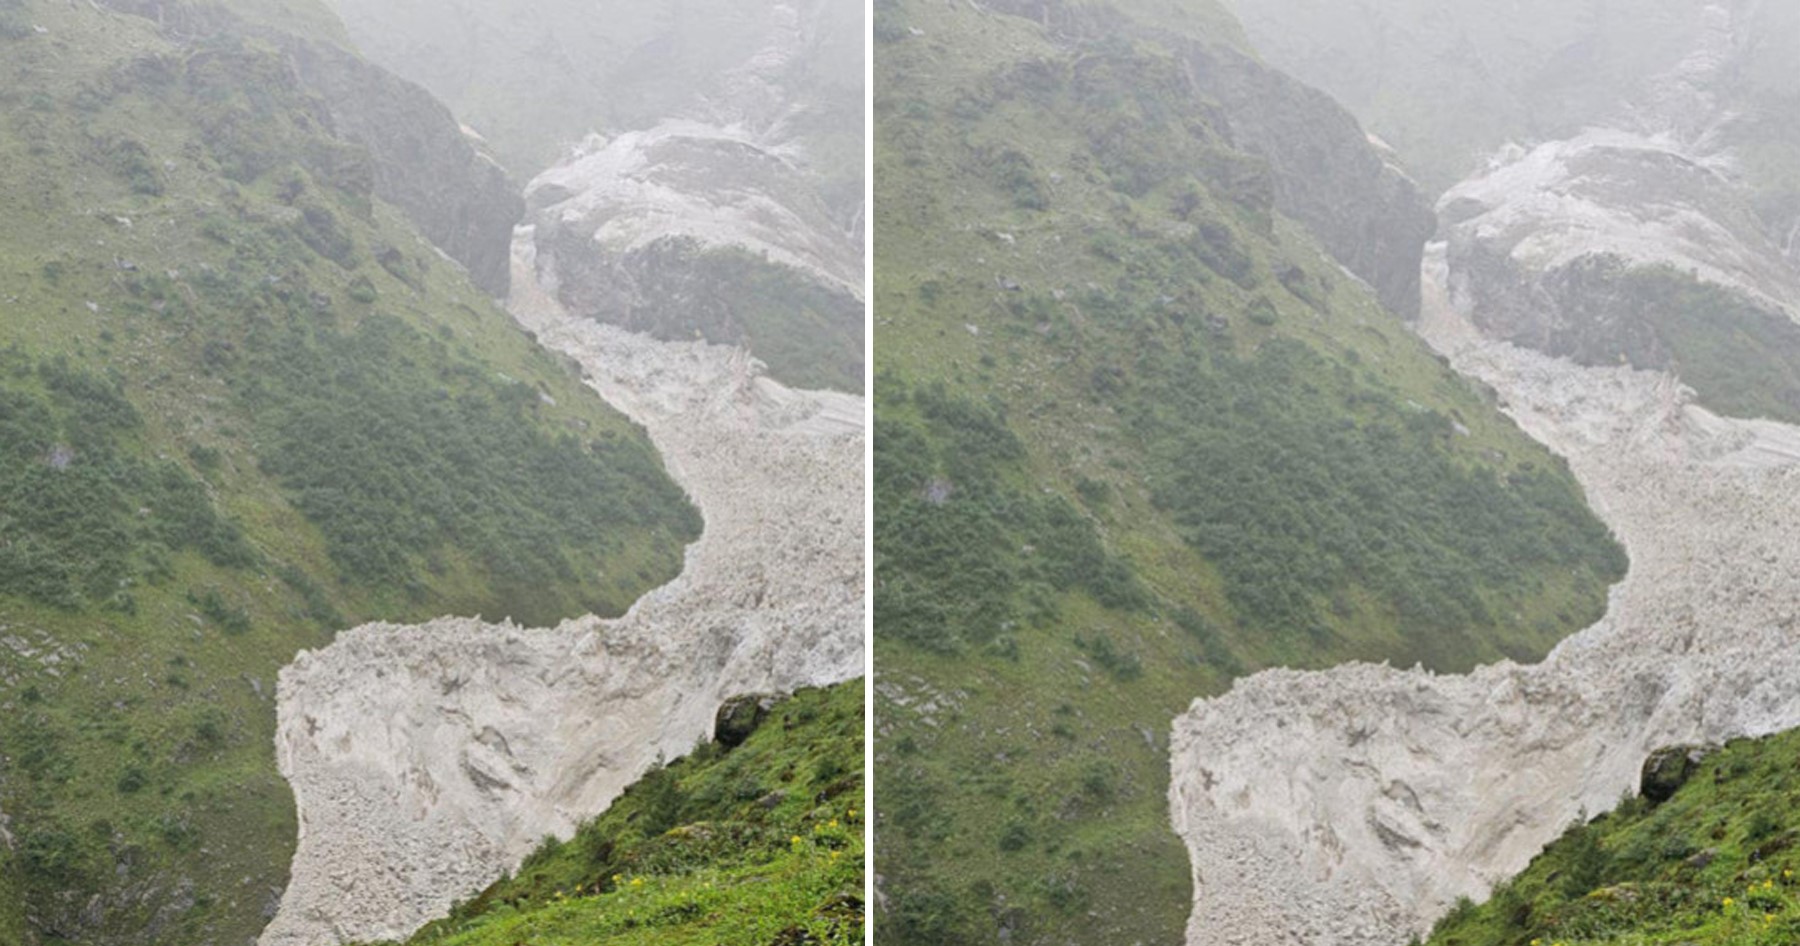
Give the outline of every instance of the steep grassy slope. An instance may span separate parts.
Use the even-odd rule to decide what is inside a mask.
[[[524,335],[393,209],[373,197],[369,153],[336,137],[326,108],[297,81],[291,60],[274,45],[225,33],[181,46],[143,19],[84,5],[6,0],[0,57],[0,346],[0,799],[13,838],[0,884],[0,931],[29,943],[242,942],[261,928],[284,884],[295,833],[292,798],[273,766],[273,679],[298,648],[319,646],[346,623],[460,612],[541,622],[591,610],[613,614],[674,573],[699,523],[642,435]],[[306,24],[305,3],[274,5]]]
[[[1759,740],[1740,740],[1705,757],[1671,798],[1657,805],[1640,796],[1624,801],[1618,809],[1587,824],[1577,824],[1483,905],[1464,903],[1438,924],[1428,941],[1432,946],[1603,946],[1715,946],[1775,946],[1800,940],[1800,790],[1800,733],[1791,732]]]
[[[1030,19],[907,0],[877,6],[876,581],[878,692],[878,865],[887,905],[876,921],[883,942],[1178,942],[1191,901],[1186,856],[1167,823],[1167,722],[1193,699],[1256,667],[1388,659],[1454,670],[1506,656],[1529,660],[1597,616],[1625,561],[1563,467],[1433,357],[1305,232],[1275,210],[1273,162],[1248,154],[1185,45],[1203,38],[1218,9],[1118,9],[1139,39],[1077,41],[1041,27],[1092,5],[1044,4]],[[1293,113],[1293,101],[1270,101],[1267,114]]]
[[[649,774],[567,842],[548,840],[510,876],[413,936],[407,946],[506,946],[523,941],[548,946],[623,946],[627,944],[759,946],[770,944],[846,946],[863,942],[863,683],[854,681],[827,689],[803,691],[777,704],[739,746],[707,741],[683,758]]]

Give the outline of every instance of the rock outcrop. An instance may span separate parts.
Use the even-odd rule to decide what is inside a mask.
[[[1482,337],[1430,291],[1423,332],[1463,373],[1491,385],[1526,430],[1567,457],[1594,505],[1631,551],[1632,567],[1601,622],[1564,642],[1539,666],[1500,664],[1458,677],[1359,664],[1316,673],[1269,671],[1239,681],[1227,695],[1198,702],[1174,725],[1170,800],[1174,825],[1190,848],[1197,897],[1187,937],[1193,946],[1228,944],[1389,945],[1424,930],[1460,896],[1482,897],[1495,882],[1516,872],[1573,820],[1606,810],[1638,785],[1642,764],[1654,749],[1772,732],[1800,725],[1800,550],[1800,429],[1770,422],[1726,420],[1692,404],[1692,392],[1665,374],[1618,367],[1585,367]]]
[[[673,119],[651,129],[611,138],[591,137],[571,159],[534,180],[527,193],[537,263],[534,275],[570,312],[672,341],[701,337],[714,343],[747,346],[785,380],[859,390],[864,369],[861,235],[838,224],[800,166],[779,145],[737,128]]]
[[[1800,275],[1766,234],[1729,174],[1729,159],[1691,152],[1674,139],[1613,130],[1591,130],[1576,138],[1502,152],[1488,173],[1450,189],[1441,202],[1453,300],[1488,336],[1590,364],[1616,364],[1623,354],[1637,367],[1673,368],[1668,342],[1640,319],[1640,300],[1623,288],[1631,273],[1649,267],[1667,267],[1735,293],[1773,318],[1789,318],[1784,300],[1800,298]]]
[[[325,102],[340,136],[368,150],[372,163],[375,195],[400,209],[429,241],[465,267],[475,285],[499,299],[507,296],[511,277],[511,236],[526,209],[518,187],[503,168],[481,150],[446,107],[424,89],[332,44],[293,42],[288,47],[301,81]]]
[[[366,60],[341,44],[342,36],[328,38],[294,32],[281,17],[214,4],[165,3],[161,0],[104,0],[108,8],[158,22],[164,34],[190,43],[220,36],[266,40],[283,50],[293,70],[293,80],[318,99],[331,134],[366,151],[374,196],[395,206],[444,254],[462,264],[478,287],[500,299],[507,295],[511,274],[511,236],[524,211],[524,202],[506,171],[480,150],[446,106],[425,89]],[[299,20],[315,14],[303,10],[293,13]]]
[[[707,736],[726,697],[835,683],[861,674],[863,666],[863,401],[849,395],[796,391],[775,383],[742,351],[700,343],[658,341],[566,314],[530,280],[532,245],[522,239],[512,301],[513,313],[543,344],[576,360],[607,399],[645,425],[672,471],[705,514],[706,528],[677,580],[643,598],[620,620],[585,618],[541,631],[452,617],[415,627],[372,625],[345,632],[327,649],[303,654],[280,675],[279,763],[296,793],[302,831],[291,883],[263,946],[307,946],[403,936],[513,866],[547,834],[567,835],[659,759],[682,754]]]
[[[1704,747],[1677,746],[1656,750],[1646,759],[1641,769],[1638,788],[1639,795],[1653,804],[1660,804],[1672,798],[1689,780],[1708,752]]]

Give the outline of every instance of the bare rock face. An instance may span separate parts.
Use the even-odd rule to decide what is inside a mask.
[[[1525,430],[1566,456],[1593,504],[1626,544],[1633,562],[1602,621],[1566,641],[1538,666],[1499,664],[1459,677],[1359,664],[1316,673],[1272,671],[1245,678],[1221,698],[1199,701],[1173,725],[1171,802],[1173,824],[1189,846],[1197,894],[1187,939],[1194,946],[1226,944],[1390,945],[1423,931],[1460,896],[1483,897],[1495,882],[1515,873],[1575,819],[1605,811],[1637,786],[1645,758],[1658,747],[1712,743],[1800,726],[1800,545],[1800,428],[1770,422],[1725,420],[1693,405],[1691,392],[1668,375],[1617,367],[1585,367],[1482,337],[1428,288],[1424,333],[1463,373],[1492,386]]]
[[[321,43],[291,42],[288,47],[302,82],[325,101],[340,135],[366,149],[371,157],[375,195],[399,208],[427,239],[466,268],[473,283],[498,299],[507,296],[511,275],[511,231],[524,214],[524,202],[510,176],[467,135],[447,108],[426,90],[337,47]]]
[[[671,340],[702,338],[715,343],[746,346],[785,381],[860,391],[863,359],[862,243],[859,231],[837,221],[793,153],[763,136],[703,122],[670,119],[653,128],[606,139],[593,135],[568,161],[536,178],[527,192],[537,279],[572,313]]]
[[[546,345],[577,360],[603,395],[645,427],[706,518],[705,535],[689,549],[684,573],[617,620],[576,619],[554,629],[529,629],[450,617],[417,627],[371,625],[346,632],[326,649],[302,654],[281,674],[277,755],[298,802],[301,835],[290,887],[261,941],[264,946],[309,946],[402,937],[517,864],[546,834],[568,835],[658,760],[683,754],[710,735],[716,711],[727,697],[841,682],[863,669],[863,409],[860,397],[790,390],[766,379],[759,364],[741,351],[693,342],[663,342],[566,315],[526,277],[514,280],[513,312]],[[521,242],[521,270],[529,273],[531,245]]]
[[[1342,266],[1371,286],[1384,306],[1407,320],[1420,312],[1419,254],[1437,227],[1429,201],[1418,186],[1330,95],[1260,61],[1214,29],[1136,19],[1104,4],[1065,3],[1060,0],[990,0],[982,5],[1040,22],[1052,35],[1069,40],[1090,40],[1130,35],[1168,46],[1182,61],[1197,97],[1215,104],[1232,146],[1265,161],[1269,206],[1304,225]]]
[[[1502,152],[1486,174],[1452,188],[1439,203],[1448,247],[1452,299],[1488,336],[1590,364],[1617,364],[1623,355],[1635,367],[1673,368],[1667,339],[1640,318],[1640,300],[1627,290],[1633,271],[1664,266],[1736,294],[1774,319],[1789,319],[1787,300],[1800,298],[1800,275],[1768,235],[1729,175],[1730,161],[1692,151],[1673,138],[1597,128],[1572,139]]]

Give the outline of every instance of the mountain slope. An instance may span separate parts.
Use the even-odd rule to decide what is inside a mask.
[[[1800,790],[1800,735],[1792,732],[1759,740],[1742,740],[1709,752],[1682,748],[1659,754],[1660,765],[1645,774],[1644,785],[1655,794],[1636,794],[1611,812],[1584,824],[1576,824],[1481,906],[1464,901],[1438,924],[1427,941],[1431,946],[1505,946],[1533,942],[1585,946],[1605,944],[1772,944],[1793,942],[1800,934],[1800,863],[1793,844],[1800,835],[1796,795]]]
[[[1405,267],[1416,293],[1421,204],[1326,98],[1267,71],[1234,44],[1229,21],[1212,5],[1002,4],[983,12],[918,1],[877,5],[876,574],[878,865],[885,906],[875,919],[883,942],[1177,942],[1192,901],[1186,854],[1168,825],[1166,727],[1187,702],[1256,667],[1389,659],[1449,670],[1510,655],[1530,660],[1597,615],[1624,559],[1560,464],[1428,353],[1368,286],[1406,312]],[[1308,163],[1340,172],[1337,221],[1295,183]],[[1391,237],[1393,250],[1358,258],[1342,238],[1358,231]]]
[[[1442,4],[1418,0],[1231,0],[1255,48],[1273,64],[1331,93],[1401,155],[1435,193],[1480,170],[1486,158],[1511,140],[1529,144],[1577,135],[1588,127],[1627,116],[1636,132],[1666,131],[1688,140],[1704,137],[1756,154],[1742,169],[1784,235],[1795,220],[1795,167],[1790,132],[1800,90],[1788,68],[1800,37],[1792,5],[1758,0],[1533,0],[1505,6],[1466,0]],[[1727,39],[1727,45],[1696,53],[1713,35]],[[1712,73],[1720,60],[1741,60],[1741,67]]]
[[[1439,207],[1455,300],[1485,333],[1589,365],[1623,364],[1680,374],[1708,407],[1734,416],[1794,420],[1800,416],[1800,332],[1795,323],[1800,212],[1800,148],[1790,132],[1800,111],[1800,85],[1777,64],[1792,60],[1799,36],[1790,4],[1701,0],[1495,5],[1379,0],[1325,6],[1308,0],[1239,0],[1260,52],[1331,90],[1397,149],[1396,159],[1445,193]]]
[[[582,826],[568,841],[546,840],[517,870],[406,941],[409,946],[485,946],[519,942],[597,946],[604,944],[800,943],[846,946],[863,942],[863,685],[855,681],[822,690],[803,690],[789,698],[749,697],[729,701],[720,713],[717,738],[633,784],[603,815]]]
[[[341,135],[341,115],[305,81],[306,66],[262,25],[236,27],[222,17],[201,37],[106,8],[8,0],[4,35],[0,282],[7,356],[0,392],[6,406],[0,476],[9,537],[0,562],[0,798],[12,840],[0,929],[25,930],[25,943],[241,942],[261,928],[284,884],[295,835],[292,798],[273,766],[274,674],[300,648],[321,645],[344,624],[375,618],[415,620],[449,611],[544,622],[592,610],[613,615],[674,573],[700,523],[642,435],[523,333],[376,188],[388,156]],[[331,23],[329,14],[304,3],[276,5],[292,23]],[[422,129],[449,119],[438,106],[410,116]]]
[[[516,172],[534,178],[527,189],[538,279],[570,312],[668,340],[703,340],[750,349],[786,385],[861,393],[864,376],[863,16],[856,0],[695,0],[594,14],[590,4],[568,1],[335,0],[356,40],[373,58],[442,94]]]

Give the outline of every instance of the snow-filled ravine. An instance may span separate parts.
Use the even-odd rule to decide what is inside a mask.
[[[419,626],[369,625],[344,632],[327,648],[301,654],[280,674],[277,752],[280,769],[295,791],[301,830],[290,883],[261,946],[310,946],[403,937],[512,868],[546,835],[568,835],[661,758],[675,758],[709,735],[715,709],[728,696],[835,683],[861,675],[864,667],[864,401],[858,396],[787,389],[763,376],[761,365],[739,350],[693,342],[662,342],[568,315],[536,285],[531,234],[522,231],[516,244],[511,312],[550,349],[575,358],[603,397],[646,428],[673,474],[705,515],[704,536],[688,549],[683,573],[614,621],[589,617],[538,630],[451,616]]]
[[[1800,726],[1800,458],[1800,428],[1771,422],[1728,420],[1703,410],[1674,376],[1619,367],[1587,367],[1482,337],[1448,301],[1441,245],[1426,266],[1426,304],[1420,332],[1464,374],[1497,390],[1502,406],[1526,431],[1567,458],[1594,508],[1627,546],[1632,564],[1601,621],[1569,638],[1538,666],[1499,664],[1462,676],[1357,664],[1321,672],[1269,671],[1240,680],[1226,695],[1198,701],[1172,727],[1171,817],[1190,851],[1196,894],[1186,939],[1191,946],[1302,944],[1306,946],[1392,946],[1424,931],[1462,895],[1481,899],[1577,819],[1607,810],[1636,785],[1642,761],[1659,746],[1713,742]]]

